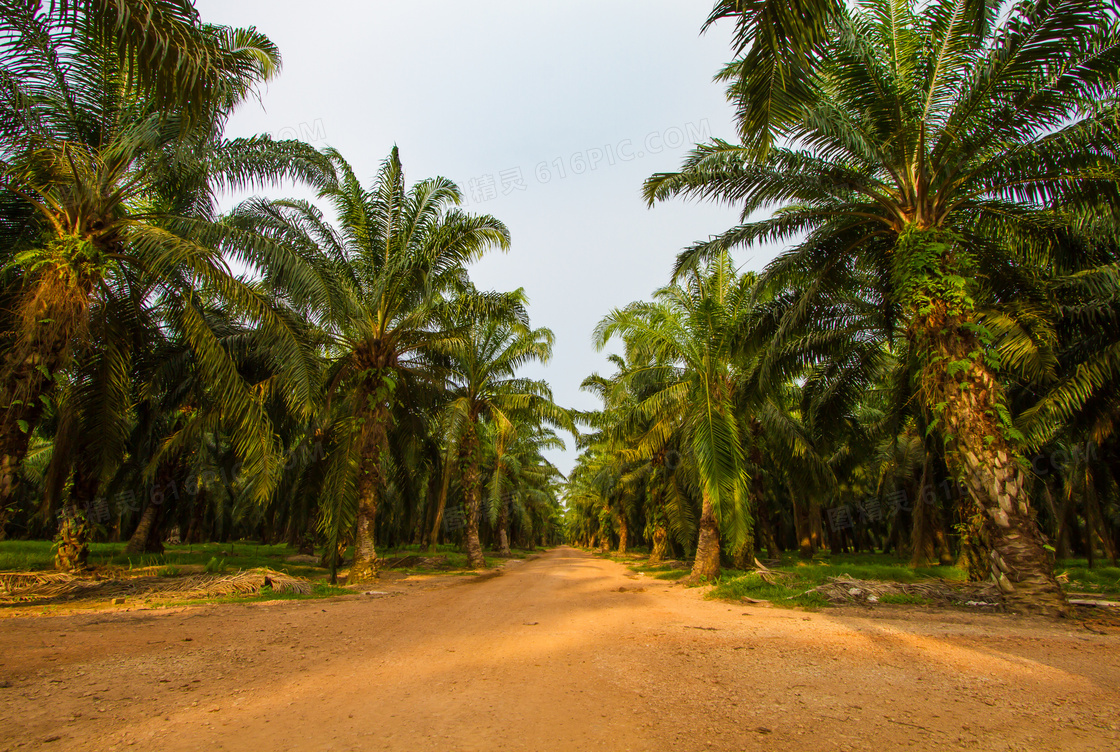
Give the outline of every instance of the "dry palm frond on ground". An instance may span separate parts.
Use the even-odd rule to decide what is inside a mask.
[[[266,586],[279,593],[309,594],[313,586],[309,581],[267,568],[258,568],[227,575],[215,574],[203,574],[174,578],[149,577],[100,579],[90,579],[63,573],[8,574],[0,576],[0,603],[23,603],[46,600],[98,599],[126,596],[157,596],[163,598],[205,598],[259,593]]]
[[[997,586],[993,583],[952,583],[941,581],[930,581],[911,583],[869,581],[842,576],[829,579],[826,583],[811,589],[806,593],[818,593],[831,603],[840,604],[858,603],[863,605],[881,600],[884,596],[899,595],[918,596],[936,604],[977,605],[1002,606],[1002,599]]]

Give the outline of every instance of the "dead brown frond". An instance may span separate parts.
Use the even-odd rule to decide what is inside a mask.
[[[160,599],[201,599],[228,596],[258,594],[265,586],[277,593],[311,594],[312,582],[267,568],[259,568],[228,575],[202,574],[178,578],[145,577],[101,579],[85,578],[63,573],[0,574],[0,603],[38,603],[46,601],[100,600],[120,597],[152,597]]]
[[[831,603],[869,605],[881,601],[884,596],[898,595],[917,596],[937,605],[964,605],[1002,607],[1002,598],[998,588],[994,583],[954,583],[933,580],[914,583],[902,583],[858,580],[847,576],[829,578],[826,583],[811,589],[806,593],[818,593]]]

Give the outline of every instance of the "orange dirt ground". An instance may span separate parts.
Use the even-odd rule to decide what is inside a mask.
[[[389,581],[375,594],[323,600],[90,612],[0,618],[0,749],[301,750],[889,750],[899,749],[1120,750],[1120,630],[1113,627],[923,609],[830,610],[814,613],[705,601],[703,592],[632,574],[621,565],[562,547],[534,560],[508,563],[500,577]]]

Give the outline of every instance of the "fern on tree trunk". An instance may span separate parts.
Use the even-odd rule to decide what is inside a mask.
[[[913,231],[901,236],[895,252],[896,276],[901,291],[908,296],[912,315],[909,336],[922,361],[918,388],[931,419],[930,430],[936,428],[948,447],[946,461],[951,472],[964,483],[980,514],[971,542],[987,548],[987,570],[1002,592],[1009,611],[1062,615],[1068,611],[1063,594],[1054,576],[1052,550],[1037,523],[1027,495],[1026,472],[1010,441],[1017,436],[992,367],[987,363],[991,337],[977,321],[969,283],[970,259],[958,248],[954,238],[931,232]]]

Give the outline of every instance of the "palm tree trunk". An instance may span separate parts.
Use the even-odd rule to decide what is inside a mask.
[[[762,537],[762,541],[761,545],[765,547],[769,559],[778,559],[781,553],[781,549],[779,545],[771,523],[769,511],[764,495],[758,501],[756,516],[758,523],[759,531]]]
[[[757,447],[757,440],[756,446],[752,454],[752,462],[755,467],[751,481],[751,521],[750,536],[754,538],[756,524],[758,535],[762,537],[758,544],[760,548],[764,546],[767,550],[768,557],[773,559],[778,557],[777,546],[770,523],[765,492],[765,486],[762,480],[760,471],[763,460],[761,452]],[[752,553],[752,567],[753,565],[753,551]]]
[[[28,450],[30,439],[43,411],[42,396],[46,394],[52,382],[35,367],[39,358],[27,357],[24,364],[11,363],[18,355],[12,353],[5,364],[6,375],[0,394],[0,403],[3,407],[3,413],[0,417],[0,537],[9,511],[14,504],[19,476],[19,468]]]
[[[954,563],[954,559],[947,532],[943,522],[939,526],[935,534],[938,553],[938,563],[942,566],[950,566]]]
[[[161,506],[149,501],[142,514],[137,527],[125,548],[124,553],[129,554],[152,553],[163,553],[163,547],[158,535],[159,526],[157,521],[160,516]]]
[[[628,542],[628,522],[625,510],[621,510],[618,519],[619,539],[618,554],[624,554],[627,552]]]
[[[808,508],[809,521],[812,539],[812,549],[814,554],[824,548],[824,535],[821,508],[819,500],[815,498],[810,500]]]
[[[357,485],[358,497],[354,556],[347,579],[347,583],[366,582],[378,578],[376,547],[376,517],[382,488],[381,459],[387,438],[385,427],[387,420],[387,409],[383,407],[368,415],[364,424],[363,450],[359,468],[359,476]]]
[[[478,464],[477,438],[472,424],[465,430],[460,449],[460,456],[462,464],[462,478],[465,508],[465,539],[469,566],[474,569],[481,569],[486,567],[480,541],[479,528],[480,504],[480,476]]]
[[[297,550],[300,555],[314,556],[317,533],[318,509],[316,508],[307,516],[303,531],[298,535],[297,542]]]
[[[33,424],[37,423],[38,415],[29,415],[34,411],[18,408],[7,408],[0,420],[0,539],[3,539],[3,530],[11,510],[14,508],[20,465],[27,452]],[[21,428],[21,422],[27,429]],[[0,397],[7,404],[8,400]]]
[[[192,502],[191,517],[184,543],[192,544],[201,542],[208,499],[205,487],[200,482]]]
[[[747,532],[742,543],[737,548],[732,558],[734,568],[739,570],[746,571],[755,569],[755,539],[753,526],[748,526]]]
[[[689,580],[696,581],[705,578],[710,581],[718,578],[720,571],[720,542],[718,524],[710,498],[706,492],[703,495],[698,544],[693,568]]]
[[[84,512],[68,502],[63,508],[56,540],[55,569],[64,572],[79,572],[88,568],[89,543],[89,526]]]
[[[161,532],[164,509],[172,497],[178,498],[178,492],[175,483],[177,464],[172,461],[161,464],[156,480],[156,485],[149,495],[149,501],[142,514],[138,525],[125,548],[126,554],[151,553],[164,553]]]
[[[44,272],[17,302],[18,314],[14,323],[17,328],[14,339],[3,342],[7,346],[0,372],[0,407],[4,411],[0,421],[0,514],[10,506],[15,490],[20,466],[26,454],[31,436],[44,410],[43,399],[53,391],[55,375],[65,370],[70,363],[72,344],[86,328],[89,308],[87,282],[77,282],[64,270]]]
[[[912,514],[911,545],[912,553],[910,567],[923,567],[932,562],[935,556],[937,543],[935,536],[939,526],[937,518],[936,496],[932,491],[932,454],[927,451],[923,465],[922,473],[918,486]]]
[[[1026,477],[996,417],[1002,407],[999,383],[982,359],[971,356],[981,345],[958,321],[946,321],[944,315],[926,330],[928,339],[935,343],[934,355],[922,376],[929,406],[938,405],[952,450],[946,458],[955,476],[963,478],[975,504],[982,513],[983,535],[990,550],[988,566],[992,578],[999,586],[1010,612],[1064,615],[1069,610],[1053,572],[1054,562],[1030,505],[1026,487]],[[935,319],[930,315],[927,326]]]
[[[1063,494],[1061,504],[1056,504],[1050,482],[1046,482],[1042,486],[1043,496],[1056,522],[1057,537],[1055,542],[1056,546],[1056,559],[1061,560],[1070,558],[1070,538],[1069,534],[1070,526],[1070,506],[1066,501]]]
[[[347,579],[348,583],[364,582],[376,579],[378,575],[375,540],[376,520],[380,489],[380,463],[378,455],[376,458],[364,457],[359,468],[360,476],[358,482],[358,504],[355,537],[355,547],[354,556]]]
[[[504,499],[501,503],[499,513],[498,525],[499,541],[499,552],[506,556],[511,555],[509,534],[510,516],[509,501]]]
[[[1100,507],[1099,498],[1095,480],[1090,466],[1086,465],[1083,472],[1084,478],[1084,495],[1087,520],[1092,517],[1094,536],[1090,537],[1089,544],[1094,545],[1098,540],[1101,546],[1101,552],[1109,559],[1111,566],[1115,567],[1117,562],[1115,550],[1107,530],[1107,523]]]
[[[649,564],[656,564],[661,562],[664,558],[667,552],[668,546],[668,533],[663,522],[659,521],[654,527],[652,535],[652,545],[651,554],[648,561]]]
[[[649,523],[648,522],[647,530],[651,538],[651,552],[648,563],[653,564],[659,563],[665,558],[668,548],[668,533],[665,516],[662,504],[662,491],[655,485],[650,491],[649,505],[647,510]]]
[[[812,527],[808,511],[804,503],[799,502],[791,489],[790,494],[794,515],[795,531],[799,546],[799,557],[803,559],[811,559],[815,552],[812,535]]]
[[[58,571],[76,572],[86,570],[89,554],[89,544],[93,532],[86,514],[86,507],[77,503],[76,499],[92,499],[98,484],[96,480],[92,478],[79,467],[75,471],[69,498],[63,507],[56,542],[55,566]]]
[[[444,456],[444,463],[439,498],[436,510],[436,514],[429,541],[429,550],[438,545],[439,539],[440,527],[442,522],[447,500],[450,480],[452,474],[451,447],[449,444]]]

